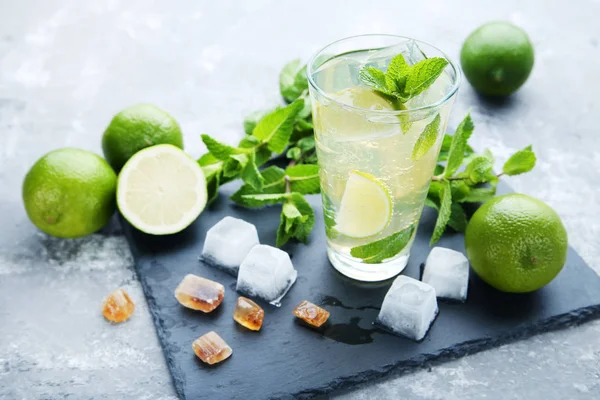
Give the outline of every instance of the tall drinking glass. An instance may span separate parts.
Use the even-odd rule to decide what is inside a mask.
[[[406,265],[439,153],[451,108],[459,86],[460,74],[455,64],[442,52],[429,44],[408,38],[390,35],[363,35],[344,39],[330,44],[315,55],[309,63],[307,69],[312,107],[324,213],[328,242],[327,246],[328,256],[334,267],[344,275],[362,281],[378,281],[387,279],[400,273]],[[392,58],[401,52],[410,65],[431,57],[444,57],[450,62],[438,79],[423,93],[401,105],[396,104],[360,83],[359,72],[362,66],[372,66],[384,71]],[[414,151],[418,141],[425,137],[436,142],[423,154]]]

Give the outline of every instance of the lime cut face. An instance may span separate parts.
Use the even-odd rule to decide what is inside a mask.
[[[138,229],[148,234],[163,235],[176,233],[186,228],[199,216],[206,206],[207,196],[205,177],[201,167],[191,158],[177,147],[170,145],[158,145],[143,150],[135,154],[124,166],[119,176],[117,191],[117,203],[120,211],[129,222]]]

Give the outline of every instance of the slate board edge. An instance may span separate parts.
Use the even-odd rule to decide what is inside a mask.
[[[141,284],[142,288],[153,322],[153,324],[161,346],[161,350],[165,358],[167,366],[170,372],[172,382],[178,397],[184,400],[184,391],[183,387],[184,383],[182,374],[174,359],[168,350],[169,344],[165,335],[164,322],[159,315],[158,307],[156,303],[155,297],[149,284],[139,271],[138,266],[139,255],[137,250],[134,246],[128,245],[133,255],[135,269],[137,277]],[[121,226],[130,245],[131,230],[136,229],[130,225],[119,211],[118,218]]]
[[[393,372],[398,376],[418,370],[423,368],[425,363],[430,363],[434,365],[518,341],[543,333],[560,330],[585,323],[592,320],[600,318],[600,304],[587,307],[583,307],[564,314],[554,316],[548,319],[542,320],[533,326],[518,327],[513,331],[497,337],[465,342],[443,349],[436,353],[432,353],[386,365],[378,369],[371,369],[352,376],[341,377],[323,386],[291,394],[284,393],[270,399],[281,399],[290,398],[309,399],[321,395],[325,395],[336,390],[347,389],[377,379],[383,378]]]

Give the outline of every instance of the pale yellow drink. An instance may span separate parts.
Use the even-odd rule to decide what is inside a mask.
[[[380,50],[363,50],[344,54],[332,58],[310,71],[313,113],[325,219],[327,227],[328,255],[334,267],[346,275],[359,280],[372,281],[386,279],[399,273],[407,263],[412,241],[397,254],[378,264],[367,264],[350,254],[352,248],[377,241],[418,223],[435,166],[453,99],[448,97],[456,83],[451,69],[440,76],[433,85],[419,96],[400,106],[393,103],[360,83],[357,72],[364,63],[384,69],[395,54],[388,52],[379,58]],[[435,144],[419,159],[412,157],[416,142],[426,126],[439,116],[440,121]],[[361,208],[344,212],[343,202],[351,203],[350,196],[361,197]]]

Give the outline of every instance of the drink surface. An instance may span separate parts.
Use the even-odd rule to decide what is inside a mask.
[[[325,62],[313,75],[314,82],[330,99],[317,93],[314,97],[313,114],[325,218],[330,249],[347,258],[360,261],[350,256],[351,248],[367,244],[409,227],[419,220],[436,162],[452,101],[432,109],[414,110],[420,107],[439,102],[448,93],[452,79],[444,72],[430,88],[400,107],[360,83],[358,75],[360,69],[364,64],[384,70],[394,54],[386,54],[385,50],[371,50],[344,54]],[[355,172],[369,174],[388,193],[392,208],[388,223],[383,230],[367,237],[343,234],[336,230],[335,225],[340,226],[339,213],[349,177]],[[436,144],[420,159],[414,161],[411,156],[415,143],[425,128],[439,113],[441,122]],[[410,243],[394,258],[406,257],[410,248]],[[408,109],[401,116],[394,112],[400,109]]]

